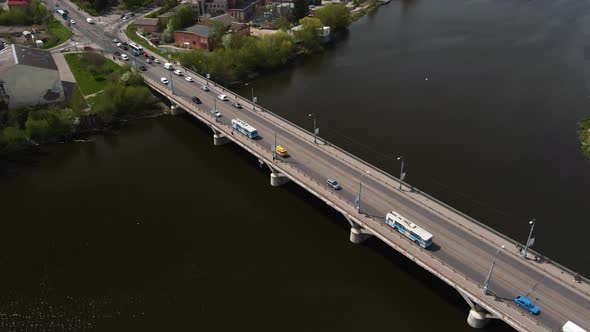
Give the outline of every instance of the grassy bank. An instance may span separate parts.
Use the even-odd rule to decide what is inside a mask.
[[[89,95],[105,89],[110,82],[112,82],[115,77],[120,75],[124,70],[124,69],[112,61],[103,57],[99,54],[90,53],[76,54],[66,54],[65,58],[81,90],[84,95]]]
[[[128,38],[134,42],[142,46],[144,50],[148,50],[163,57],[167,59],[169,54],[171,55],[171,59],[174,61],[178,60],[177,52],[170,52],[164,51],[158,48],[151,45],[144,39],[140,37],[136,34],[137,28],[132,23],[125,29],[125,33]]]
[[[579,129],[578,133],[582,151],[586,157],[590,159],[590,118],[586,118],[581,121],[580,121],[578,125]]]
[[[49,21],[44,31],[51,37],[45,44],[44,42],[43,48],[46,49],[51,48],[64,42],[70,39],[72,35],[72,32],[58,20],[52,18]]]

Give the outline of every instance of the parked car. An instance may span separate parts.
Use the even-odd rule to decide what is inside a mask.
[[[159,59],[153,59],[156,64],[160,64],[161,63]]]
[[[338,182],[336,180],[332,179],[328,179],[326,182],[327,185],[335,190],[341,190],[342,188]]]
[[[189,82],[193,82],[193,81],[192,77],[188,76],[187,77],[186,75],[185,80]]]
[[[112,40],[112,42],[116,44],[117,43],[119,43],[119,40],[115,38],[115,39]]]
[[[531,300],[524,296],[517,296],[514,301],[516,304],[530,313],[534,315],[538,315],[540,312],[539,308]]]
[[[207,85],[202,85],[201,88],[203,91],[209,91],[209,89]]]
[[[121,48],[123,45],[122,43],[118,42],[115,44],[116,46]]]
[[[153,61],[154,59],[155,61],[155,57],[153,55],[149,55],[148,58]]]
[[[62,48],[61,47],[60,52],[65,53],[65,52],[69,52],[71,50],[68,48]]]
[[[215,110],[213,110],[213,115],[217,118],[223,117],[222,116],[222,115],[219,111]]]
[[[123,44],[122,49],[127,51],[128,49],[128,47],[124,45]]]
[[[128,43],[124,41],[122,41],[120,42],[124,45],[128,45]]]
[[[222,94],[218,95],[218,97],[220,100],[227,101],[229,100],[227,96],[225,94]]]
[[[119,56],[122,54],[120,52],[116,51],[114,53],[115,56]]]
[[[142,71],[146,71],[148,69],[144,66],[142,65],[138,67],[140,68],[139,69]]]
[[[76,22],[72,19],[70,19],[69,23],[70,21],[70,24],[75,24]]]
[[[178,70],[174,70],[174,74],[176,74],[178,76],[182,76],[183,74],[180,70],[176,69]]]
[[[200,99],[198,97],[194,96],[193,96],[191,98],[193,102],[198,103],[196,104],[200,104],[202,103]]]
[[[283,145],[278,145],[275,150],[278,155],[282,157],[287,157],[288,155],[287,149],[282,146]]]
[[[150,60],[148,57],[147,62],[148,64],[152,64],[151,58]]]
[[[125,54],[121,54],[121,59],[125,61],[129,61],[129,56],[128,56]]]
[[[242,108],[241,104],[237,102],[233,102],[232,105],[234,107],[238,109],[241,109]]]
[[[169,83],[168,78],[167,80],[164,76],[163,78],[162,76],[161,81],[163,84],[168,84]]]

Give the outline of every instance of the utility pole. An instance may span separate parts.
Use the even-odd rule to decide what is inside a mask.
[[[359,181],[359,188],[357,196],[355,200],[355,207],[357,211],[357,213],[360,213],[361,211],[361,197],[362,187],[362,183],[363,182]]]
[[[527,239],[527,243],[526,241],[525,247],[522,253],[522,257],[525,258],[527,257],[528,250],[534,243],[535,238],[531,238],[532,236],[533,231],[535,224],[536,220],[534,217],[529,223],[531,226],[528,238]]]
[[[313,117],[314,131],[314,143],[318,144],[317,143],[317,134],[319,130],[318,131],[317,124],[317,117],[315,113],[312,113],[308,114],[308,117]]]
[[[405,163],[405,157],[402,155],[397,158],[398,161],[401,161],[401,165],[399,181],[399,189],[401,192],[402,188],[402,184],[405,177],[404,169]]]
[[[276,154],[277,144],[277,135],[275,131],[274,135],[274,139],[273,156],[273,161],[278,159]]]
[[[494,256],[491,267],[486,279],[485,280],[482,288],[483,292],[483,295],[487,295],[489,282],[491,278],[495,264],[497,257],[501,249],[503,249],[506,247],[503,245],[499,248],[498,248]]]

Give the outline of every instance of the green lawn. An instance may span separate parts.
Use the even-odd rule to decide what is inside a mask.
[[[95,93],[102,90],[107,86],[108,82],[107,76],[111,73],[118,73],[122,72],[123,68],[110,60],[105,58],[105,61],[100,68],[100,72],[104,74],[94,74],[88,70],[88,66],[83,65],[81,62],[80,55],[72,53],[70,54],[65,54],[65,58],[75,78],[80,89],[85,96]]]
[[[43,46],[45,49],[53,47],[62,43],[66,41],[71,38],[72,34],[70,30],[59,21],[55,19],[51,19],[47,25],[46,29],[46,33],[51,36],[50,38]]]
[[[168,52],[162,50],[151,45],[142,38],[137,35],[136,32],[137,28],[132,24],[131,24],[126,28],[125,33],[129,39],[142,46],[146,50],[150,50],[150,51],[159,55],[167,59],[169,53],[171,54],[171,60],[178,60],[176,56],[175,52]]]

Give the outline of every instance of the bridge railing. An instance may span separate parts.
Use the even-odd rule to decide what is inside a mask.
[[[320,138],[326,145],[336,150],[347,157],[365,166],[375,170],[382,176],[394,182],[401,183],[411,188],[416,193],[442,206],[467,220],[492,233],[515,246],[525,247],[523,244],[490,227],[476,219],[456,209],[442,201],[407,183],[345,150],[323,138]],[[241,101],[244,106],[252,104],[252,108],[244,107],[245,110],[256,112],[259,116],[263,116],[267,120],[279,126],[284,123],[297,130],[289,130],[289,132],[294,135],[299,137],[304,140],[310,142],[313,140],[313,134],[301,127],[263,107],[220,85],[185,67],[182,67],[185,71],[190,73],[204,84],[221,89],[224,94],[232,94],[235,99]],[[584,283],[590,283],[590,280],[584,277],[533,249],[529,249],[530,253],[536,256],[545,263],[550,264],[570,274],[570,281],[577,275]],[[541,265],[536,265],[536,267],[567,283],[567,280],[560,274],[551,273]],[[474,232],[467,227],[453,219],[447,218],[451,221],[479,236],[484,238],[481,234]],[[354,168],[358,168],[337,154],[333,154],[333,157],[337,158]],[[380,181],[373,173],[367,175],[375,178],[375,180]],[[283,129],[289,129],[283,126]],[[359,171],[364,172],[360,168]]]
[[[470,278],[423,248],[411,245],[408,250],[394,243],[395,248],[404,255],[417,261],[433,273],[442,275],[445,282],[456,283],[460,280],[464,280],[478,290],[482,289],[481,283]],[[297,180],[301,186],[316,194],[320,198],[335,205],[340,212],[347,211],[354,207],[354,203],[333,190],[329,190],[326,186],[289,163],[278,159],[273,165],[281,170],[287,176],[292,179],[304,179],[304,181]],[[190,113],[211,121],[210,125],[221,131],[233,141],[246,148],[254,148],[258,150],[257,155],[269,162],[272,151],[270,147],[241,135],[231,135],[232,127],[228,124],[218,122],[212,113],[194,104],[186,97],[176,95],[171,97],[180,106]],[[383,221],[367,215],[379,228],[379,233],[397,237],[403,244],[405,240],[403,235],[384,225]],[[524,330],[532,331],[529,326],[509,314],[504,313],[499,316],[505,321],[508,317],[512,323],[518,325]],[[169,92],[169,88],[160,82],[147,78],[146,82],[162,92]],[[409,251],[421,253],[420,255],[429,257],[433,261],[445,269],[442,269],[417,256]],[[550,330],[537,319],[526,315],[525,319],[529,320],[543,329]],[[494,295],[496,300],[518,311],[516,307],[511,301],[507,301]],[[484,297],[476,296],[480,302],[484,303],[490,308],[498,308]],[[314,184],[320,191],[310,189]]]

